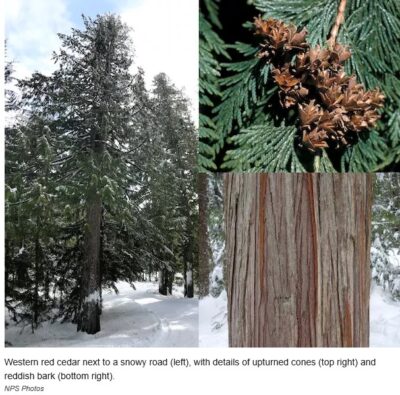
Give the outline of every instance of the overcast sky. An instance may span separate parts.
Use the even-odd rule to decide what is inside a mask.
[[[158,72],[165,72],[179,89],[183,89],[192,102],[194,116],[197,122],[198,104],[198,0],[8,0],[6,4],[6,33],[8,58],[15,61],[16,77],[29,76],[34,70],[49,74],[55,67],[50,55],[61,46],[56,33],[68,33],[72,27],[83,27],[81,14],[92,17],[107,12],[120,14],[122,18],[133,30],[132,34],[135,51],[135,65],[141,67],[145,70],[148,87],[150,87],[152,79]]]

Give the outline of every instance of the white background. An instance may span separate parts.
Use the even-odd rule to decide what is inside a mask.
[[[377,366],[365,368],[320,368],[316,367],[300,368],[289,367],[269,368],[224,367],[214,368],[210,367],[196,368],[92,368],[92,371],[112,371],[115,377],[113,383],[101,382],[38,382],[29,384],[44,386],[47,394],[117,394],[133,394],[141,392],[160,395],[175,394],[246,394],[250,392],[269,394],[321,394],[325,395],[350,394],[395,394],[399,393],[398,377],[400,365],[400,349],[263,349],[154,349],[134,348],[114,349],[86,349],[74,348],[70,349],[40,348],[4,348],[4,324],[0,328],[1,355],[0,370],[0,393],[4,393],[4,358],[45,358],[68,359],[91,358],[126,359],[199,358],[218,359],[227,358],[305,359],[325,357],[330,359],[347,358],[377,358]],[[4,316],[4,171],[0,171],[1,195],[0,204],[1,226],[0,236],[1,244],[1,257],[2,267],[0,271],[1,296],[0,305],[0,315]],[[21,368],[6,369],[12,371],[33,371],[48,372],[55,371],[53,367]],[[0,168],[4,170],[4,138],[2,133],[0,141]],[[4,43],[4,23],[2,19],[1,39]],[[197,25],[198,16],[194,14],[190,19]],[[3,16],[4,2],[0,2],[0,10]],[[1,108],[4,108],[4,95],[1,95]],[[0,121],[4,126],[4,113],[2,112]],[[2,51],[1,62],[4,67],[4,56]],[[83,374],[84,368],[77,371]],[[0,86],[3,90],[3,78]]]
[[[115,376],[115,382],[89,382],[35,383],[46,387],[46,394],[118,394],[132,394],[139,393],[163,395],[172,394],[247,394],[251,392],[266,394],[321,394],[326,395],[351,394],[398,394],[397,376],[399,372],[399,349],[393,349],[259,349],[143,349],[60,349],[48,348],[46,349],[5,349],[4,357],[27,358],[84,358],[135,359],[144,358],[148,359],[177,358],[253,358],[279,358],[306,359],[323,357],[332,359],[345,358],[377,358],[377,367],[360,368],[292,368],[288,367],[272,368],[219,367],[185,368],[116,368],[112,370]],[[55,369],[39,367],[40,372],[50,372]],[[65,371],[77,371],[76,368],[65,368]],[[28,371],[29,368],[17,368],[18,371]],[[82,368],[78,372],[83,373],[90,370]],[[5,388],[3,379],[0,383],[0,388]],[[99,367],[92,370],[100,371]],[[109,367],[103,369],[109,371]]]

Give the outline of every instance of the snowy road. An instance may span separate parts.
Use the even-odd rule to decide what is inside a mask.
[[[101,318],[101,331],[94,335],[76,332],[76,325],[69,323],[43,323],[33,335],[28,327],[10,326],[6,331],[6,340],[13,346],[56,347],[198,347],[198,298],[191,299],[183,298],[182,293],[177,289],[173,296],[163,296],[158,293],[156,284],[150,283],[136,283],[136,291],[126,283],[121,282],[117,284],[120,293],[108,292],[103,294],[103,310]]]
[[[151,288],[146,287],[147,282],[138,286],[138,291],[135,295],[135,302],[148,311],[150,315],[156,318],[159,324],[157,334],[153,337],[151,346],[156,347],[198,347],[198,298],[189,299],[181,297],[167,296],[159,295],[155,287]]]

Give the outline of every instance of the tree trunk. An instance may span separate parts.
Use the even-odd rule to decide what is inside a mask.
[[[83,266],[80,312],[78,322],[78,331],[82,331],[90,334],[94,334],[100,331],[101,297],[100,253],[102,206],[101,197],[94,189],[91,193],[87,210],[86,246],[86,255]]]
[[[193,250],[194,246],[193,247],[194,242],[193,237],[189,235],[184,247],[183,252],[183,258],[184,262],[183,266],[184,282],[184,296],[189,298],[193,298],[194,294],[193,271],[193,259],[195,255]]]
[[[31,329],[33,334],[38,325],[39,313],[40,315],[39,308],[39,286],[41,278],[41,268],[40,262],[41,258],[40,249],[39,231],[37,231],[35,238],[35,249],[34,272],[34,286],[33,295],[32,318],[32,322]],[[37,221],[40,223],[40,219],[38,217]]]
[[[93,185],[89,189],[87,197],[87,217],[85,235],[85,255],[84,266],[82,276],[82,284],[80,306],[80,310],[77,330],[90,334],[94,334],[100,331],[101,299],[101,283],[102,267],[101,263],[102,241],[102,232],[104,232],[103,219],[103,203],[99,187],[94,179],[98,179],[101,175],[103,157],[105,149],[104,142],[107,138],[109,132],[107,108],[104,103],[108,103],[108,90],[106,82],[110,73],[110,50],[105,53],[105,68],[101,86],[99,88],[103,99],[103,103],[98,105],[97,122],[91,132],[91,138],[90,145],[93,163],[96,165],[91,174]]]
[[[184,258],[183,267],[184,286],[184,295],[186,298],[187,294],[187,262],[185,258]],[[185,255],[183,256],[185,257]]]
[[[165,269],[161,269],[158,273],[158,293],[159,291],[161,295],[168,295],[168,271]]]
[[[199,252],[198,250],[199,268],[198,282],[199,288],[199,298],[209,295],[209,278],[210,268],[209,264],[210,256],[210,251],[208,239],[208,224],[207,217],[208,195],[208,177],[206,173],[198,173],[198,192],[199,214],[199,229],[198,238]]]
[[[193,278],[193,274],[192,263],[190,262],[188,262],[186,266],[185,277],[185,296],[189,298],[193,298],[194,294]]]
[[[228,267],[228,295],[229,341],[232,347],[364,347],[369,345],[370,237],[372,194],[372,176],[367,174],[275,174],[230,174],[225,176],[226,247]]]
[[[167,276],[167,287],[169,295],[172,295],[172,291],[174,275],[173,273],[168,273]]]

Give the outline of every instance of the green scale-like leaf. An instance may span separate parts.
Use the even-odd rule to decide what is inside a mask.
[[[266,124],[253,126],[248,129],[244,129],[240,134],[232,138],[239,148],[227,152],[227,159],[224,165],[225,169],[235,169],[236,171],[265,172],[280,172],[284,171],[297,172],[301,172],[305,171],[296,154],[293,142],[294,137],[297,131],[295,127],[288,127],[284,124],[278,127],[276,127],[269,123],[264,123]]]
[[[344,23],[340,29],[337,41],[349,46],[353,56],[346,62],[345,69],[348,74],[356,74],[358,80],[368,89],[380,88],[386,96],[385,105],[381,113],[381,120],[374,130],[361,133],[358,140],[344,150],[321,152],[317,171],[375,171],[389,168],[400,161],[400,126],[398,110],[400,101],[400,3],[396,0],[381,1],[369,0],[349,0],[346,7]],[[229,151],[224,168],[234,170],[250,169],[256,171],[276,169],[288,169],[287,157],[283,154],[273,161],[268,159],[281,152],[290,145],[286,138],[294,142],[296,135],[296,120],[292,118],[292,122],[286,122],[286,126],[280,126],[282,138],[274,140],[270,134],[272,130],[268,124],[263,125],[262,114],[267,117],[275,117],[266,105],[272,97],[264,86],[271,80],[268,74],[268,66],[256,57],[259,46],[256,41],[252,43],[239,43],[230,47],[240,52],[243,58],[240,62],[223,64],[226,76],[221,82],[222,89],[222,103],[216,108],[218,133],[225,143],[234,143],[236,147]],[[261,12],[264,18],[274,18],[308,29],[307,41],[312,45],[325,45],[337,15],[339,1],[325,0],[255,0],[254,16]],[[249,136],[261,134],[262,125],[267,136],[262,148],[272,150],[263,154],[261,147],[253,143]],[[297,159],[302,166],[310,170],[308,165],[309,155],[299,155]],[[251,27],[250,21],[246,26]]]
[[[207,17],[200,11],[199,28],[200,32],[199,53],[199,102],[200,106],[199,131],[198,164],[200,171],[213,170],[217,168],[214,162],[216,156],[224,142],[220,135],[216,131],[216,126],[211,117],[211,112],[214,105],[214,100],[221,96],[219,83],[221,66],[218,58],[222,56],[226,59],[230,58],[226,51],[225,46],[215,29],[222,28],[218,18],[218,9],[217,2],[210,0],[205,0],[202,2],[207,12]]]

